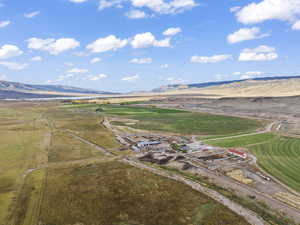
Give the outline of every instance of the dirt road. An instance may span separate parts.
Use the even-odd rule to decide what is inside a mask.
[[[120,159],[120,161],[128,164],[135,167],[146,170],[152,173],[172,179],[185,184],[198,191],[208,196],[226,206],[239,215],[245,218],[250,224],[255,225],[266,225],[266,223],[253,212],[235,203],[223,196],[217,192],[205,187],[204,187],[197,183],[189,180],[179,175],[174,174],[170,174],[164,171],[153,168],[129,158],[124,159]],[[87,144],[104,153],[107,155],[114,156],[114,154],[107,150],[85,139],[80,137],[73,133],[72,132],[72,136],[86,144]]]

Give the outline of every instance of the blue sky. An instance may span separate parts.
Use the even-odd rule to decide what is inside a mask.
[[[162,85],[177,83],[188,83],[249,78],[260,76],[295,75],[300,74],[300,0],[107,0],[0,0],[0,79],[39,84],[59,84],[77,86],[102,90],[117,91],[149,90]]]

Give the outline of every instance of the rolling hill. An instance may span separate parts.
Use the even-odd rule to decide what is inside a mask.
[[[89,89],[79,88],[75,87],[58,85],[36,85],[20,83],[18,82],[0,81],[0,99],[11,99],[34,98],[42,98],[61,97],[65,97],[95,95],[110,95],[115,93],[109,92],[100,91]]]
[[[263,96],[270,97],[291,96],[295,96],[300,95],[300,76],[295,76],[293,77],[273,77],[259,78],[248,80],[240,80],[228,81],[214,82],[194,84],[180,85],[171,85],[162,87],[158,89],[153,90],[153,93],[157,93],[159,95],[195,95],[210,96],[214,98],[227,97],[259,97]]]

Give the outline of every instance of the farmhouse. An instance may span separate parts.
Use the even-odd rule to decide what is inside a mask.
[[[248,156],[246,153],[239,151],[235,149],[230,149],[228,150],[229,154],[239,157],[243,159],[246,159]]]

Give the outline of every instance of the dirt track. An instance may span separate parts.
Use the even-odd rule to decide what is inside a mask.
[[[185,184],[202,193],[212,198],[217,201],[226,206],[239,215],[243,216],[250,224],[255,225],[266,225],[266,223],[253,212],[235,203],[223,196],[217,192],[205,187],[204,187],[197,183],[189,180],[181,176],[173,174],[170,174],[164,171],[153,168],[129,158],[121,159],[120,161],[141,169],[144,169],[152,173],[172,179]],[[109,151],[85,139],[73,134],[72,136],[77,139],[84,143],[96,148],[98,151],[104,152],[108,155],[112,156],[114,154]]]

